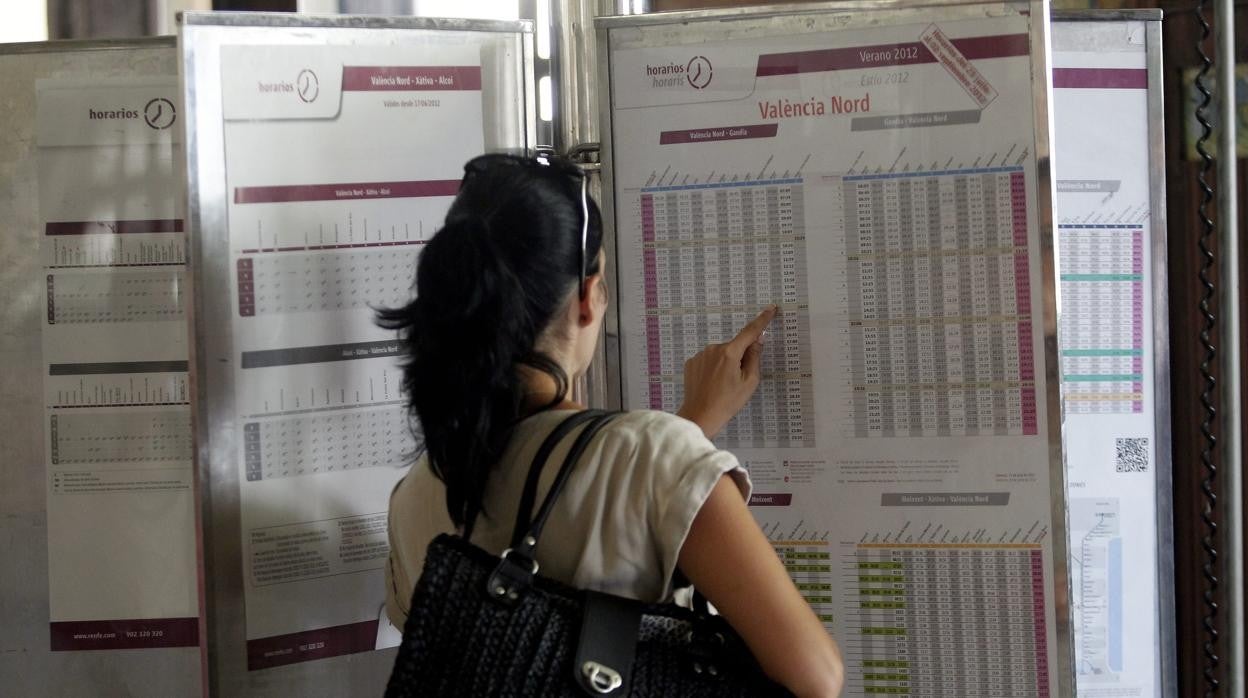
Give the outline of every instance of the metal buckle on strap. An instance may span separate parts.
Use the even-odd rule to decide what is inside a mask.
[[[510,605],[520,600],[521,594],[531,583],[539,568],[536,560],[508,548],[500,556],[500,560],[487,581],[487,592],[489,597],[506,605]],[[522,560],[529,565],[522,564]]]
[[[529,562],[531,566],[529,573],[531,575],[536,575],[539,569],[539,564],[535,559],[518,554],[514,555],[523,559]],[[514,552],[513,548],[507,548],[500,554],[500,558],[505,561],[512,562],[511,556]]]
[[[585,661],[580,669],[589,687],[598,694],[607,695],[621,687],[623,680],[620,674],[612,668],[593,661]]]

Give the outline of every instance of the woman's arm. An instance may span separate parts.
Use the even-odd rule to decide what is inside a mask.
[[[677,559],[679,568],[741,635],[766,673],[801,698],[838,696],[843,685],[843,666],[838,647],[794,585],[766,537],[749,512],[739,490],[730,479],[721,477],[694,519]],[[758,385],[763,336],[779,308],[771,305],[727,343],[709,346],[685,364],[685,401],[678,414],[698,424],[710,439],[746,404]]]
[[[777,555],[749,511],[738,489],[728,477],[719,480],[694,520],[677,560],[680,570],[741,635],[765,672],[800,698],[839,696],[843,683],[843,665],[837,645],[792,582]]]

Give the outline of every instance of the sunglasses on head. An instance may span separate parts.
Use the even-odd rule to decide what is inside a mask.
[[[480,174],[492,169],[502,167],[533,167],[548,168],[580,179],[582,226],[578,272],[578,298],[584,300],[586,293],[585,287],[587,262],[586,258],[589,221],[587,191],[587,177],[582,169],[559,158],[552,149],[538,149],[534,157],[528,158],[504,154],[488,154],[475,157],[464,165],[465,182],[470,175]]]

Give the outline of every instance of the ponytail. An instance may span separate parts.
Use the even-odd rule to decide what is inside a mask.
[[[551,376],[557,387],[552,406],[565,399],[570,379],[558,363],[535,348],[538,339],[555,314],[569,299],[577,282],[580,253],[580,197],[565,174],[533,168],[510,167],[467,177],[442,229],[427,243],[417,263],[416,298],[405,307],[379,310],[378,323],[383,327],[398,330],[406,357],[402,386],[417,422],[432,471],[445,483],[448,513],[455,524],[462,527],[482,511],[482,499],[488,475],[508,445],[514,424],[523,416],[524,386],[518,369],[523,365]],[[594,260],[601,240],[601,225],[592,225]]]

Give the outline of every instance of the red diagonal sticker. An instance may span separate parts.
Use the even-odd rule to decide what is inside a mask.
[[[997,97],[998,93],[980,72],[934,23],[926,29],[919,39],[942,66],[948,70],[963,88],[977,103],[982,110]]]

